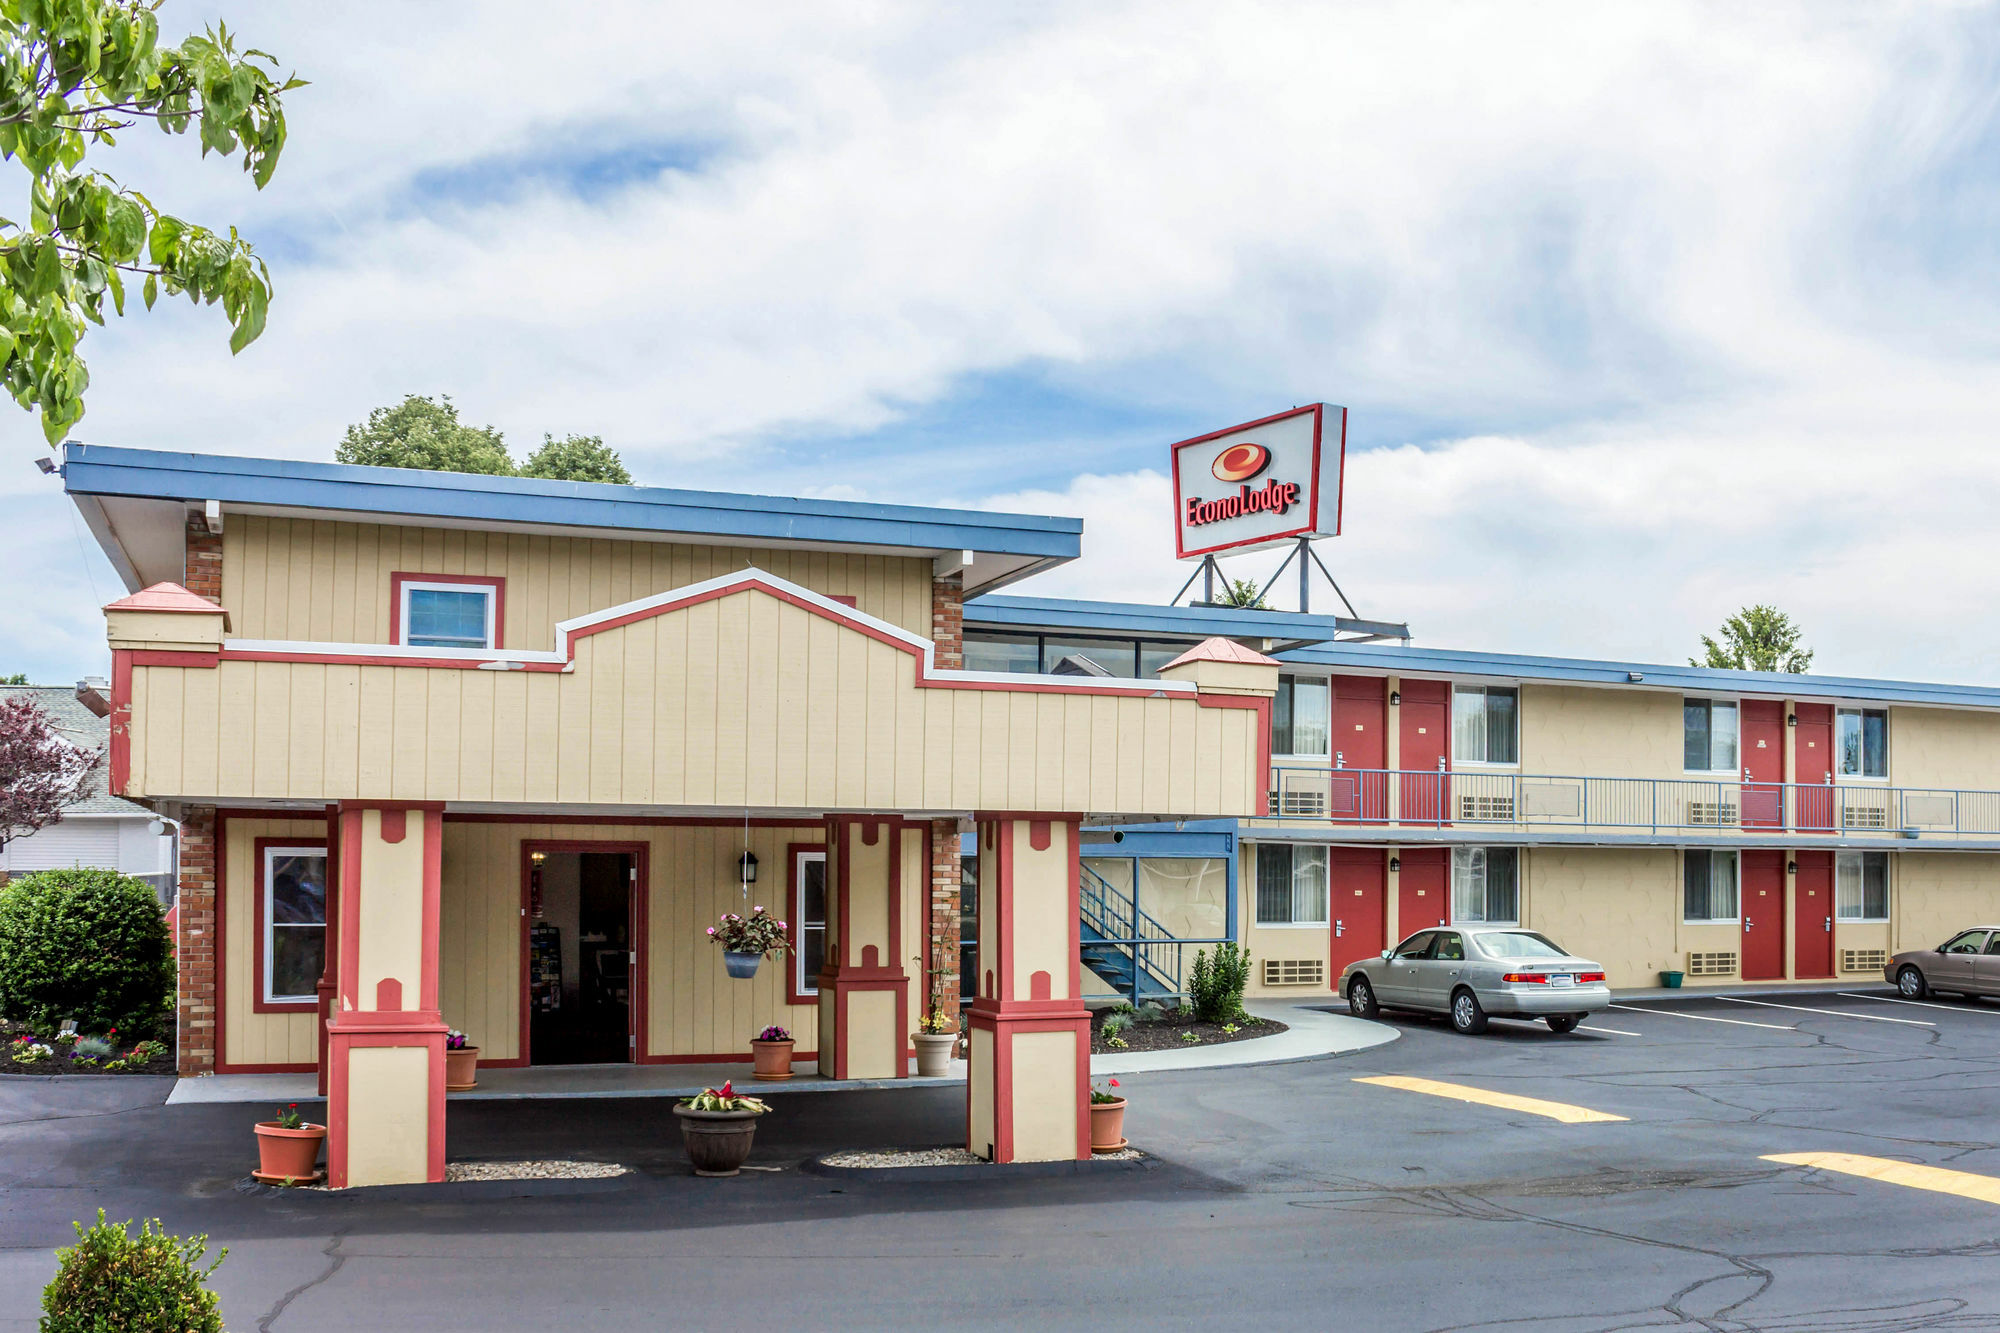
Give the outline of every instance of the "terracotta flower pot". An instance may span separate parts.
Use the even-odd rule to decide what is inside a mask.
[[[1091,1118],[1091,1146],[1093,1152],[1116,1151],[1126,1146],[1122,1128],[1128,1101],[1122,1098],[1112,1102],[1094,1103],[1090,1106]]]
[[[727,975],[735,979],[750,979],[755,977],[762,957],[760,953],[725,950],[724,956]]]
[[[773,1081],[788,1079],[793,1076],[792,1063],[794,1044],[793,1040],[773,1041],[753,1040],[751,1044],[753,1049],[754,1077],[760,1080]]]
[[[476,1045],[445,1050],[446,1080],[447,1091],[460,1091],[471,1090],[477,1086],[477,1069],[479,1049]]]
[[[917,1076],[922,1077],[943,1077],[949,1074],[949,1064],[958,1040],[958,1033],[933,1034],[918,1033],[913,1035],[917,1062]]]
[[[749,1111],[705,1111],[676,1106],[673,1111],[680,1121],[685,1146],[697,1176],[712,1177],[735,1176],[751,1151],[759,1112]]]
[[[307,1124],[297,1129],[284,1129],[275,1120],[255,1124],[260,1158],[259,1178],[272,1181],[296,1180],[306,1182],[318,1176],[317,1162],[321,1145],[327,1133],[326,1125]]]

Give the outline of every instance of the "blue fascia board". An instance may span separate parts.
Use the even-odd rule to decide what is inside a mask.
[[[1861,701],[2000,709],[2000,688],[1772,672],[1741,671],[1647,663],[1558,658],[1375,644],[1322,643],[1274,654],[1284,662],[1398,674],[1497,678],[1703,693],[1744,694],[1808,700]]]
[[[981,552],[1036,557],[1051,564],[1080,554],[1082,521],[1075,518],[478,475],[235,456],[180,453],[72,443],[64,447],[64,485],[70,494],[260,505],[445,519],[644,531],[717,537]]]
[[[1336,617],[1218,607],[1163,606],[1069,599],[987,595],[965,601],[964,624],[995,629],[1054,630],[1088,634],[1143,636],[1256,638],[1298,643],[1332,640],[1337,632]]]

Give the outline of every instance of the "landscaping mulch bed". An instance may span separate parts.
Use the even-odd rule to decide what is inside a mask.
[[[102,1068],[102,1063],[123,1058],[133,1045],[117,1038],[117,1049],[98,1063],[78,1063],[74,1057],[73,1043],[54,1041],[52,1033],[34,1029],[22,1023],[0,1020],[0,1075],[95,1075],[113,1077],[129,1075],[171,1075],[177,1072],[170,1033],[155,1039],[163,1042],[164,1050],[142,1063],[128,1062],[124,1069],[113,1071]],[[18,1037],[30,1035],[53,1049],[53,1055],[31,1063],[16,1062],[14,1055],[19,1048]]]
[[[1224,1043],[1274,1035],[1289,1030],[1286,1024],[1271,1020],[1252,1017],[1244,1019],[1233,1033],[1224,1031],[1225,1025],[1181,1019],[1171,1015],[1162,1021],[1134,1022],[1119,1034],[1127,1044],[1122,1048],[1107,1045],[1101,1031],[1104,1015],[1097,1015],[1092,1022],[1092,1054],[1101,1054],[1158,1051]],[[1194,1040],[1189,1040],[1185,1034],[1194,1034]]]

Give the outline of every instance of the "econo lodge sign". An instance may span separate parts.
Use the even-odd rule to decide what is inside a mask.
[[[1221,552],[1254,550],[1301,537],[1339,534],[1346,409],[1322,402],[1177,443],[1170,448],[1176,508],[1177,557],[1187,560]]]

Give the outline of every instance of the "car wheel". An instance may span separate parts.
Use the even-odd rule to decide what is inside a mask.
[[[1475,994],[1471,990],[1462,988],[1452,995],[1450,1015],[1453,1027],[1462,1034],[1474,1035],[1484,1032],[1487,1026],[1487,1017]]]
[[[1365,976],[1356,976],[1350,983],[1348,991],[1348,1002],[1352,1016],[1364,1019],[1376,1019],[1379,1015],[1380,1009],[1370,983]]]
[[[1928,993],[1928,987],[1920,971],[1915,966],[1906,966],[1898,973],[1897,986],[1902,996],[1909,999],[1923,999]]]
[[[1567,1034],[1575,1030],[1580,1022],[1581,1014],[1548,1015],[1545,1021],[1552,1032],[1558,1034]]]

